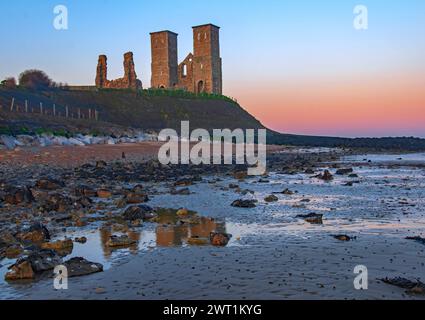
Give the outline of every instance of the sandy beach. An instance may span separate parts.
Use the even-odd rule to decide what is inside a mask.
[[[132,163],[146,160],[155,155],[159,144],[147,143],[138,145],[45,148],[39,156],[29,157],[31,149],[1,153],[3,184],[33,185],[41,177],[64,179],[65,185],[47,193],[68,196],[74,188],[84,182],[95,190],[101,188],[111,191],[110,197],[91,196],[92,202],[85,208],[41,211],[36,207],[43,202],[36,197],[35,204],[18,205],[0,204],[1,231],[13,233],[16,227],[20,230],[35,220],[42,222],[51,233],[51,240],[86,238],[85,244],[74,241],[73,249],[61,258],[83,257],[90,261],[102,264],[105,271],[85,276],[70,278],[68,290],[54,290],[51,270],[28,281],[3,281],[8,268],[16,262],[16,258],[5,258],[0,261],[0,298],[8,299],[260,299],[425,299],[425,295],[408,293],[406,289],[384,283],[381,279],[401,277],[415,281],[425,281],[425,245],[419,241],[407,240],[406,237],[424,237],[425,154],[391,155],[348,155],[334,150],[270,149],[270,166],[268,176],[235,178],[236,167],[218,173],[198,168],[171,170],[161,169],[165,176],[155,181],[142,174],[148,170]],[[140,184],[149,199],[142,204],[155,208],[184,208],[197,213],[193,220],[176,219],[156,209],[157,219],[144,221],[139,224],[118,219],[131,204],[117,205],[121,197]],[[355,278],[354,269],[358,264],[368,268],[368,290],[356,290],[353,284]],[[226,246],[218,247],[200,241],[217,231],[233,235]],[[106,244],[113,234],[126,235],[134,242],[123,248],[111,248]],[[256,206],[249,208],[235,207],[231,204],[240,199],[253,201]],[[321,223],[313,223],[301,217],[313,213],[323,215]],[[70,212],[86,223],[80,224],[73,219],[56,221]],[[7,169],[11,162],[22,165],[29,158],[22,170],[26,175],[21,174],[19,169]],[[318,176],[328,169],[333,178],[326,182]],[[334,235],[347,235],[351,241],[337,240]],[[101,159],[107,162],[99,168],[93,163]],[[350,173],[337,174],[338,170],[348,168]],[[62,156],[72,162],[56,161]],[[181,184],[182,177],[188,178],[189,182]],[[120,162],[112,166],[111,161]]]

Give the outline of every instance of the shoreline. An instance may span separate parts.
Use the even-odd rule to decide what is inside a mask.
[[[34,158],[27,156],[40,151],[24,149],[12,152],[0,161],[3,174],[1,196],[8,192],[7,185],[28,186],[35,197],[30,203],[14,205],[0,203],[0,231],[14,233],[39,220],[48,228],[53,241],[86,236],[87,243],[74,243],[73,250],[63,257],[63,261],[80,255],[90,261],[103,264],[104,272],[69,279],[69,290],[55,291],[49,270],[40,280],[21,283],[8,283],[0,279],[0,296],[4,299],[140,299],[145,300],[168,299],[253,299],[257,300],[276,299],[425,299],[422,295],[410,296],[403,289],[388,285],[379,280],[388,277],[419,279],[425,270],[422,258],[425,248],[421,243],[404,239],[409,236],[424,236],[425,218],[421,209],[425,203],[422,185],[425,185],[425,171],[423,167],[394,156],[399,165],[393,167],[383,155],[369,163],[366,158],[356,162],[356,156],[350,153],[318,152],[305,153],[296,148],[269,147],[269,173],[261,177],[248,177],[241,175],[240,166],[160,166],[153,159],[161,143],[144,142],[134,145],[67,147],[47,147],[46,153]],[[150,206],[160,220],[123,221],[122,216],[129,206]],[[353,289],[354,266],[367,265],[370,274],[368,290],[360,291]],[[217,231],[233,234],[225,247],[215,247],[208,244],[195,244]],[[117,249],[109,248],[107,242],[113,234],[125,235],[136,244]],[[194,210],[195,217],[175,219],[176,210],[162,217],[161,208]],[[323,214],[323,223],[314,224],[305,221],[298,216],[312,212]],[[237,199],[255,200],[254,208],[238,208],[230,205]],[[3,277],[14,260],[1,260],[0,273]],[[40,178],[53,182],[52,189],[41,190]],[[354,239],[347,242],[334,239],[334,234],[346,234]],[[353,177],[337,174],[338,169],[353,168]],[[83,184],[90,195],[86,197],[74,196]],[[329,181],[320,180],[325,170],[329,170],[334,178]],[[137,204],[122,203],[131,196]],[[272,203],[264,200],[274,194]],[[343,162],[339,161],[341,156],[349,157]],[[122,152],[126,152],[126,159],[122,159]]]

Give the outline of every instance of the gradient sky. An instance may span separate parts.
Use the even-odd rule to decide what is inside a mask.
[[[425,136],[425,1],[421,0],[309,0],[158,0],[154,1],[136,0],[16,0],[0,2],[0,79],[17,75],[27,68],[40,68],[56,81],[72,84],[94,84],[98,54],[108,54],[108,78],[122,77],[122,54],[127,51],[134,51],[136,70],[145,87],[150,86],[150,49],[149,32],[168,29],[179,33],[179,61],[192,51],[192,26],[210,22],[221,26],[221,53],[223,60],[224,94],[237,98],[241,105],[268,127],[283,132],[305,134],[349,136]],[[58,31],[53,28],[53,7],[59,4],[67,5],[69,12],[69,31]],[[353,28],[353,8],[360,3],[369,8],[369,30],[359,32]]]

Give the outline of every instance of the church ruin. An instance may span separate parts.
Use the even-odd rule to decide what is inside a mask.
[[[107,80],[107,59],[106,55],[100,55],[99,58],[98,63],[95,83],[97,88],[125,89],[137,89],[142,88],[142,84],[140,80],[137,79],[137,75],[135,71],[135,66],[132,52],[128,52],[124,54],[124,77],[114,80]]]
[[[219,31],[220,27],[210,24],[207,24],[193,27],[193,53],[189,53],[185,59],[179,64],[178,61],[178,48],[177,34],[168,30],[151,33],[151,52],[152,56],[151,71],[151,87],[162,89],[179,89],[195,93],[207,93],[222,94],[222,60],[220,56]],[[142,88],[142,83],[137,78],[132,52],[129,52],[124,55],[124,77],[116,80],[107,80],[107,58],[104,54],[99,56],[96,77],[96,88],[103,88],[126,89],[137,89]]]
[[[209,93],[222,94],[222,61],[220,56],[219,33],[219,27],[212,24],[207,24],[193,27],[193,53],[191,53],[178,65],[177,33],[169,31],[163,31],[151,33],[152,63],[152,71],[151,88],[182,89],[195,93]]]

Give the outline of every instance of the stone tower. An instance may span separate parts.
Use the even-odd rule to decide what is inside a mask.
[[[219,27],[212,24],[202,25],[193,27],[193,39],[194,43],[193,62],[193,84],[194,86],[193,91],[197,93],[207,92],[209,93],[222,94],[222,60],[220,56],[219,33]]]
[[[178,87],[178,75],[177,71],[178,67],[177,46],[177,34],[170,31],[162,31],[159,32],[150,33],[151,37],[152,63],[151,67],[152,71],[151,86],[153,88],[164,88],[169,89]]]
[[[107,56],[105,55],[100,55],[98,61],[96,77],[95,83],[96,85],[96,87],[101,88],[105,87],[107,83]]]
[[[142,85],[141,81],[137,79],[137,75],[135,71],[135,66],[132,52],[128,52],[124,54],[124,64],[123,62],[124,70],[124,77],[114,80],[107,80],[107,59],[106,55],[99,55],[97,70],[95,83],[97,88],[123,89],[141,89]]]

